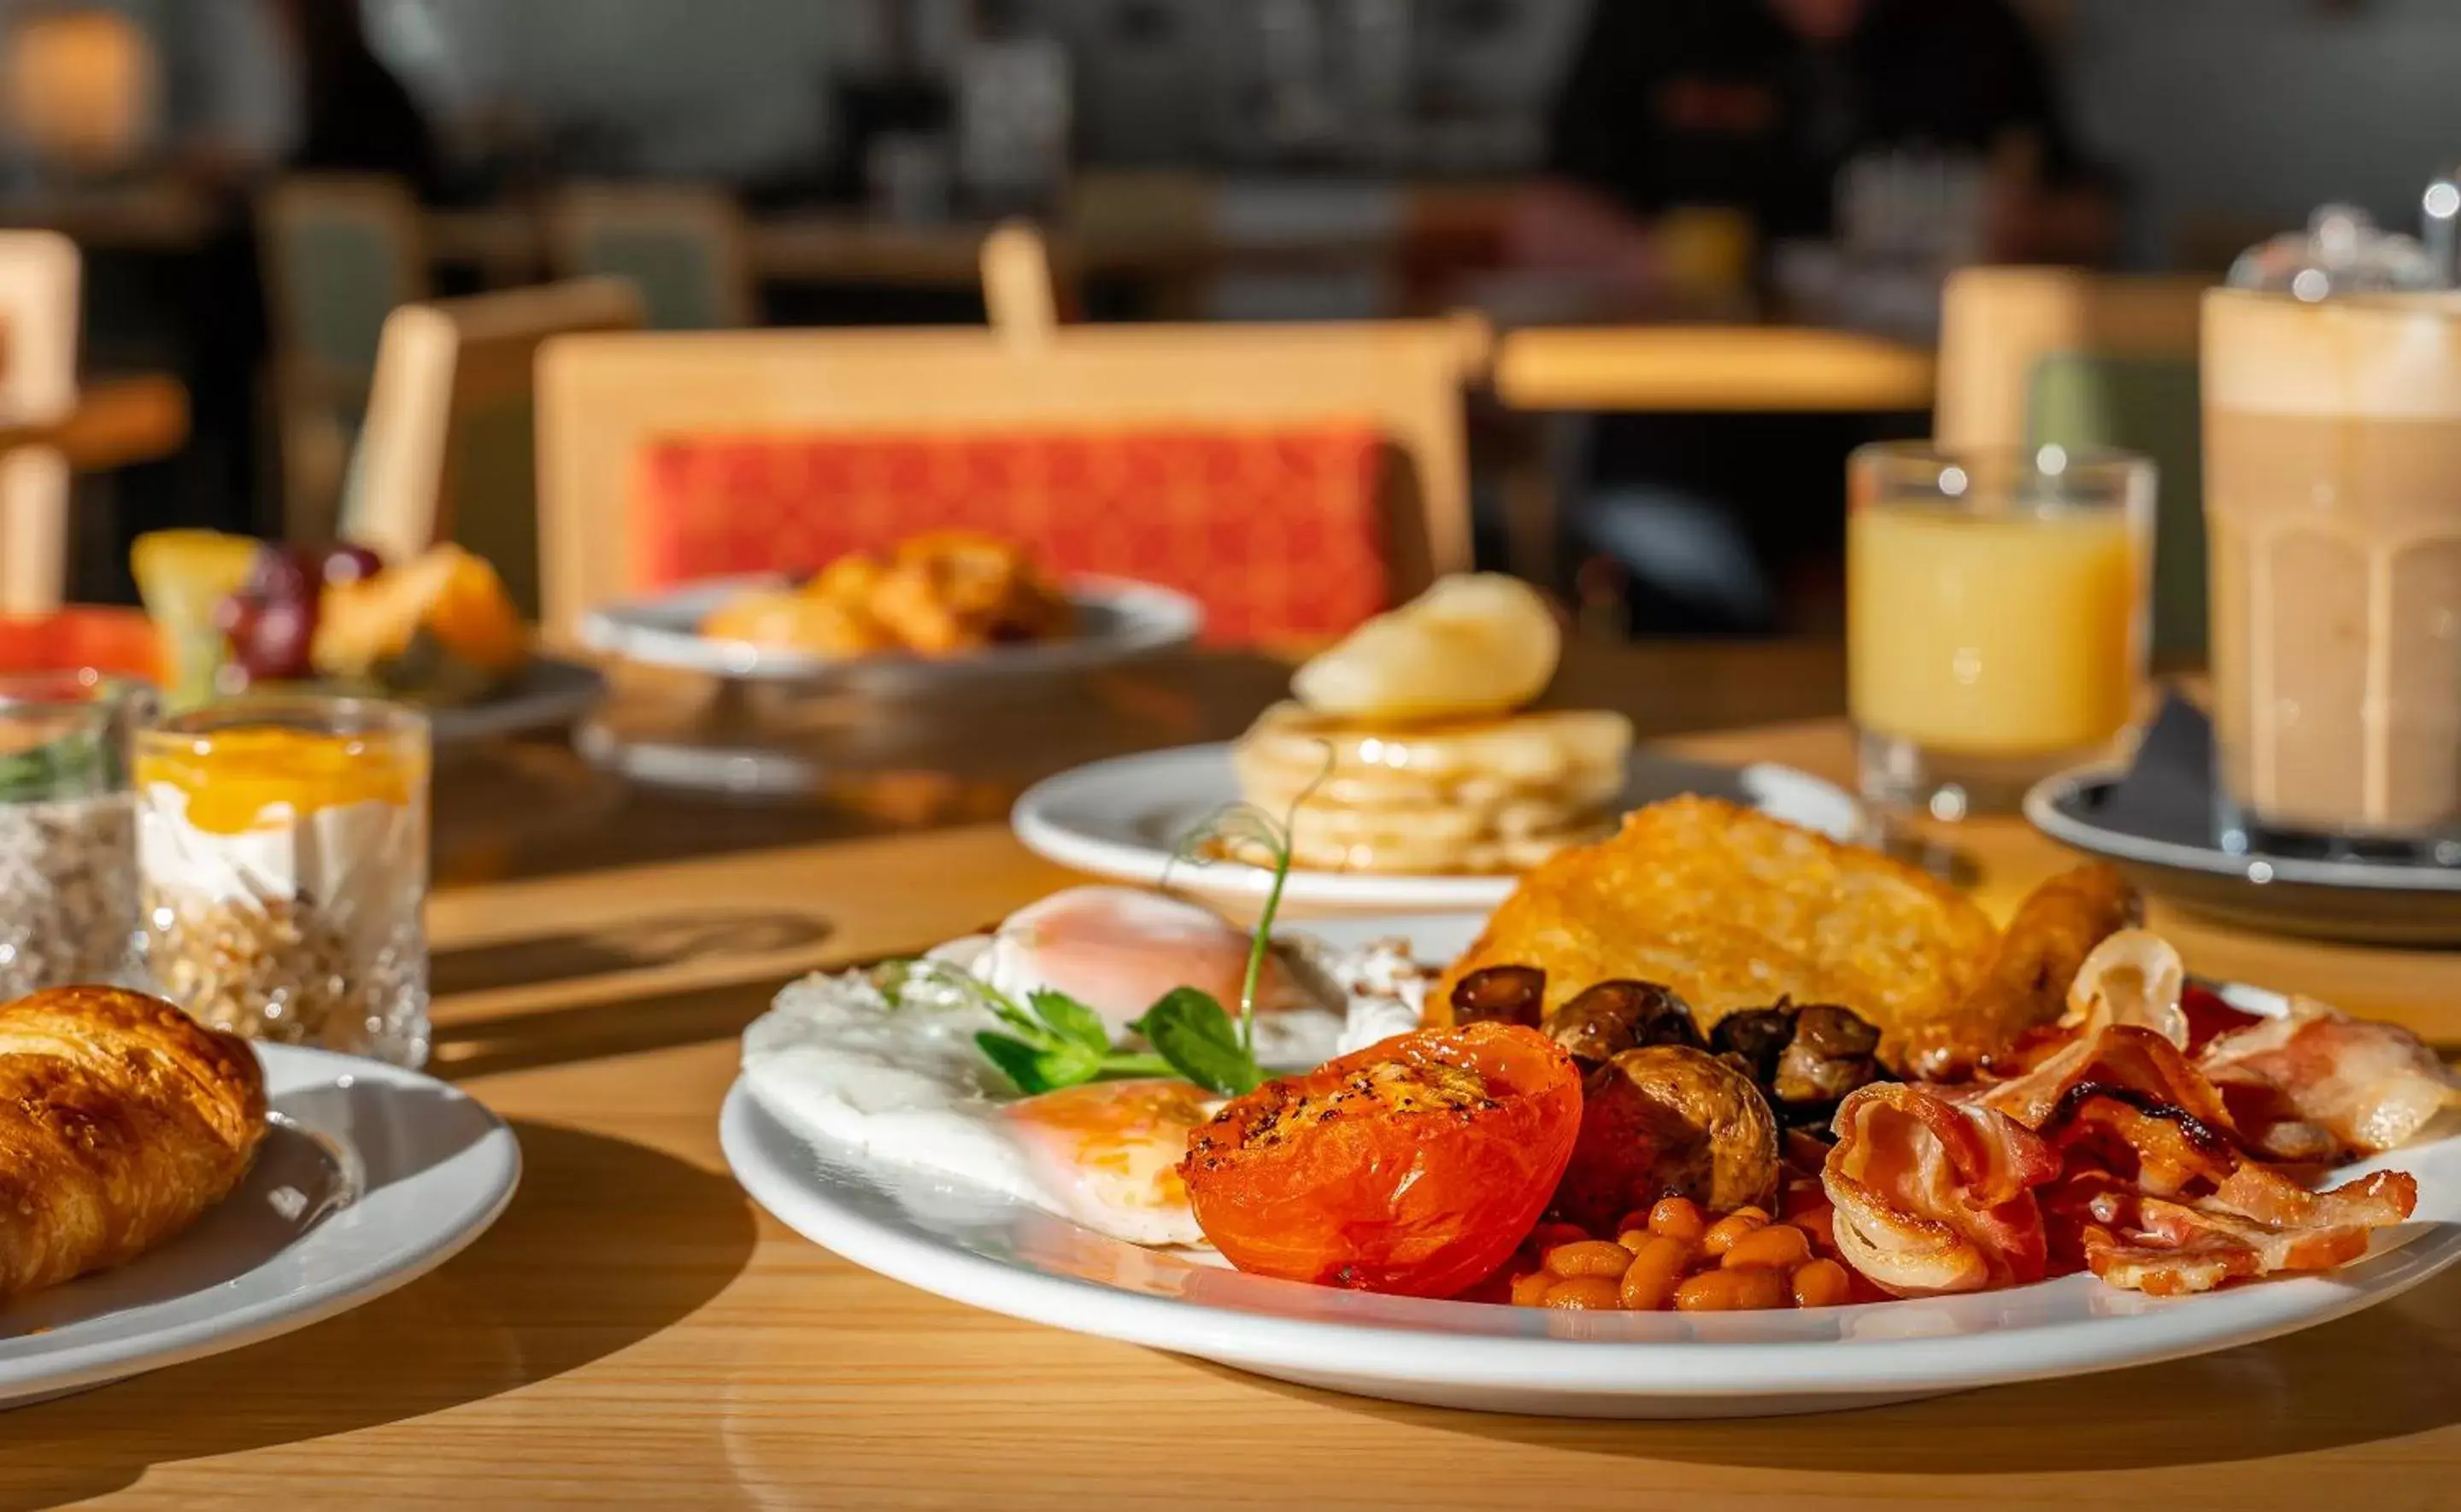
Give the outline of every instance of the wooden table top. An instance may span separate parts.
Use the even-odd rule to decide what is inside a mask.
[[[1812,327],[1677,326],[1530,328],[1507,332],[1498,339],[1492,382],[1499,401],[1510,409],[1537,412],[1912,412],[1931,407],[1937,362],[1931,351],[1878,336]]]
[[[863,1272],[804,1242],[753,1207],[725,1174],[715,1118],[736,1062],[733,1037],[792,971],[912,949],[979,925],[1067,880],[992,825],[969,825],[451,888],[431,908],[441,983],[437,1068],[515,1123],[527,1163],[522,1191],[495,1230],[432,1276],[340,1319],[242,1352],[0,1416],[0,1509],[81,1503],[132,1507],[624,1505],[656,1506],[1366,1507],[1903,1506],[2420,1507],[2453,1504],[2461,1479],[2461,1273],[2350,1319],[2279,1340],[2170,1365],[1816,1418],[1617,1424],[1488,1416],[1349,1399],[974,1312]],[[2269,940],[2159,915],[2199,969],[2316,990],[2461,1041],[2461,955],[2326,948]],[[2000,907],[2065,859],[2013,820],[1979,820],[1949,838],[1980,869],[1984,900]],[[1779,759],[1844,777],[1851,758],[1844,729],[1829,720],[1676,741],[1700,756]],[[630,962],[630,943],[663,929],[699,942],[646,968]]]

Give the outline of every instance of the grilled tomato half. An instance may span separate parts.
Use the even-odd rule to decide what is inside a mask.
[[[1274,1080],[1230,1102],[1193,1134],[1182,1172],[1197,1222],[1208,1238],[1242,1271],[1380,1293],[1438,1297],[1455,1296],[1501,1267],[1533,1227],[1570,1160],[1581,1118],[1580,1077],[1569,1054],[1533,1028],[1485,1022],[1389,1038],[1305,1075]]]

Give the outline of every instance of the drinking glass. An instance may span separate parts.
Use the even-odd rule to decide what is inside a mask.
[[[134,819],[127,774],[132,725],[151,709],[150,689],[90,671],[0,675],[0,1001],[62,985],[118,983],[129,969],[139,913]]]
[[[2219,833],[2225,849],[2461,864],[2461,293],[2364,293],[2311,300],[2290,293],[2224,288],[2206,297],[2202,372]]]
[[[2016,808],[2027,787],[2055,770],[2108,754],[2139,715],[2147,675],[2154,467],[2140,456],[2057,448],[1958,448],[1894,442],[1863,447],[1851,458],[1848,536],[1849,700],[1857,734],[1862,794],[1883,814],[1926,814],[1940,820]]]
[[[281,695],[235,699],[166,717],[138,733],[135,757],[144,964],[158,990],[207,1024],[253,1038],[318,1046],[415,1067],[428,1049],[427,959],[421,910],[427,884],[430,751],[427,720],[415,711],[373,700]]]

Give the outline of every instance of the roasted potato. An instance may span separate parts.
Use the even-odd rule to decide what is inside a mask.
[[[1746,1075],[1704,1050],[1676,1044],[1624,1051],[1593,1071],[1585,1082],[1583,1121],[1572,1161],[1556,1192],[1555,1208],[1565,1220],[1602,1232],[1625,1214],[1669,1195],[1682,1195],[1714,1213],[1772,1200],[1779,1174],[1778,1127],[1766,1101]]]
[[[1700,1049],[1707,1047],[1690,1009],[1675,992],[1660,984],[1633,981],[1611,981],[1593,985],[1561,1006],[1545,1022],[1546,1031],[1579,1063],[1599,1064],[1625,1051],[1658,1045],[1678,1045]],[[1542,997],[1546,977],[1538,972]]]
[[[817,597],[792,590],[748,592],[713,611],[703,622],[700,632],[713,638],[745,641],[756,645],[784,647],[818,656],[853,658],[896,649],[897,638],[862,609],[832,598]]]
[[[704,619],[703,634],[786,647],[822,655],[850,657],[899,650],[930,656],[964,653],[989,645],[1057,637],[1069,629],[1072,608],[1064,594],[1041,577],[1021,550],[994,537],[942,531],[910,538],[886,557],[857,551],[838,558],[793,590],[756,590],[721,607]]]

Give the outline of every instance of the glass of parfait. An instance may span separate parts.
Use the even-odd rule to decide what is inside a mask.
[[[2030,784],[2057,769],[2110,755],[2141,712],[2148,669],[2154,469],[2146,458],[2123,453],[2004,447],[1956,448],[1916,442],[1864,446],[1851,459],[1848,538],[1848,700],[1857,734],[1862,795],[1883,814],[1954,820],[1971,812],[2013,811]]]
[[[373,700],[268,694],[213,704],[162,718],[137,734],[134,762],[145,968],[158,990],[207,1024],[254,1038],[333,1049],[415,1067],[427,1056],[427,959],[421,913],[428,872],[430,743],[426,718],[410,709]]]
[[[139,892],[128,749],[134,727],[153,707],[150,689],[89,670],[0,675],[0,1000],[11,1000],[48,987],[121,982],[128,971],[139,917]]]

